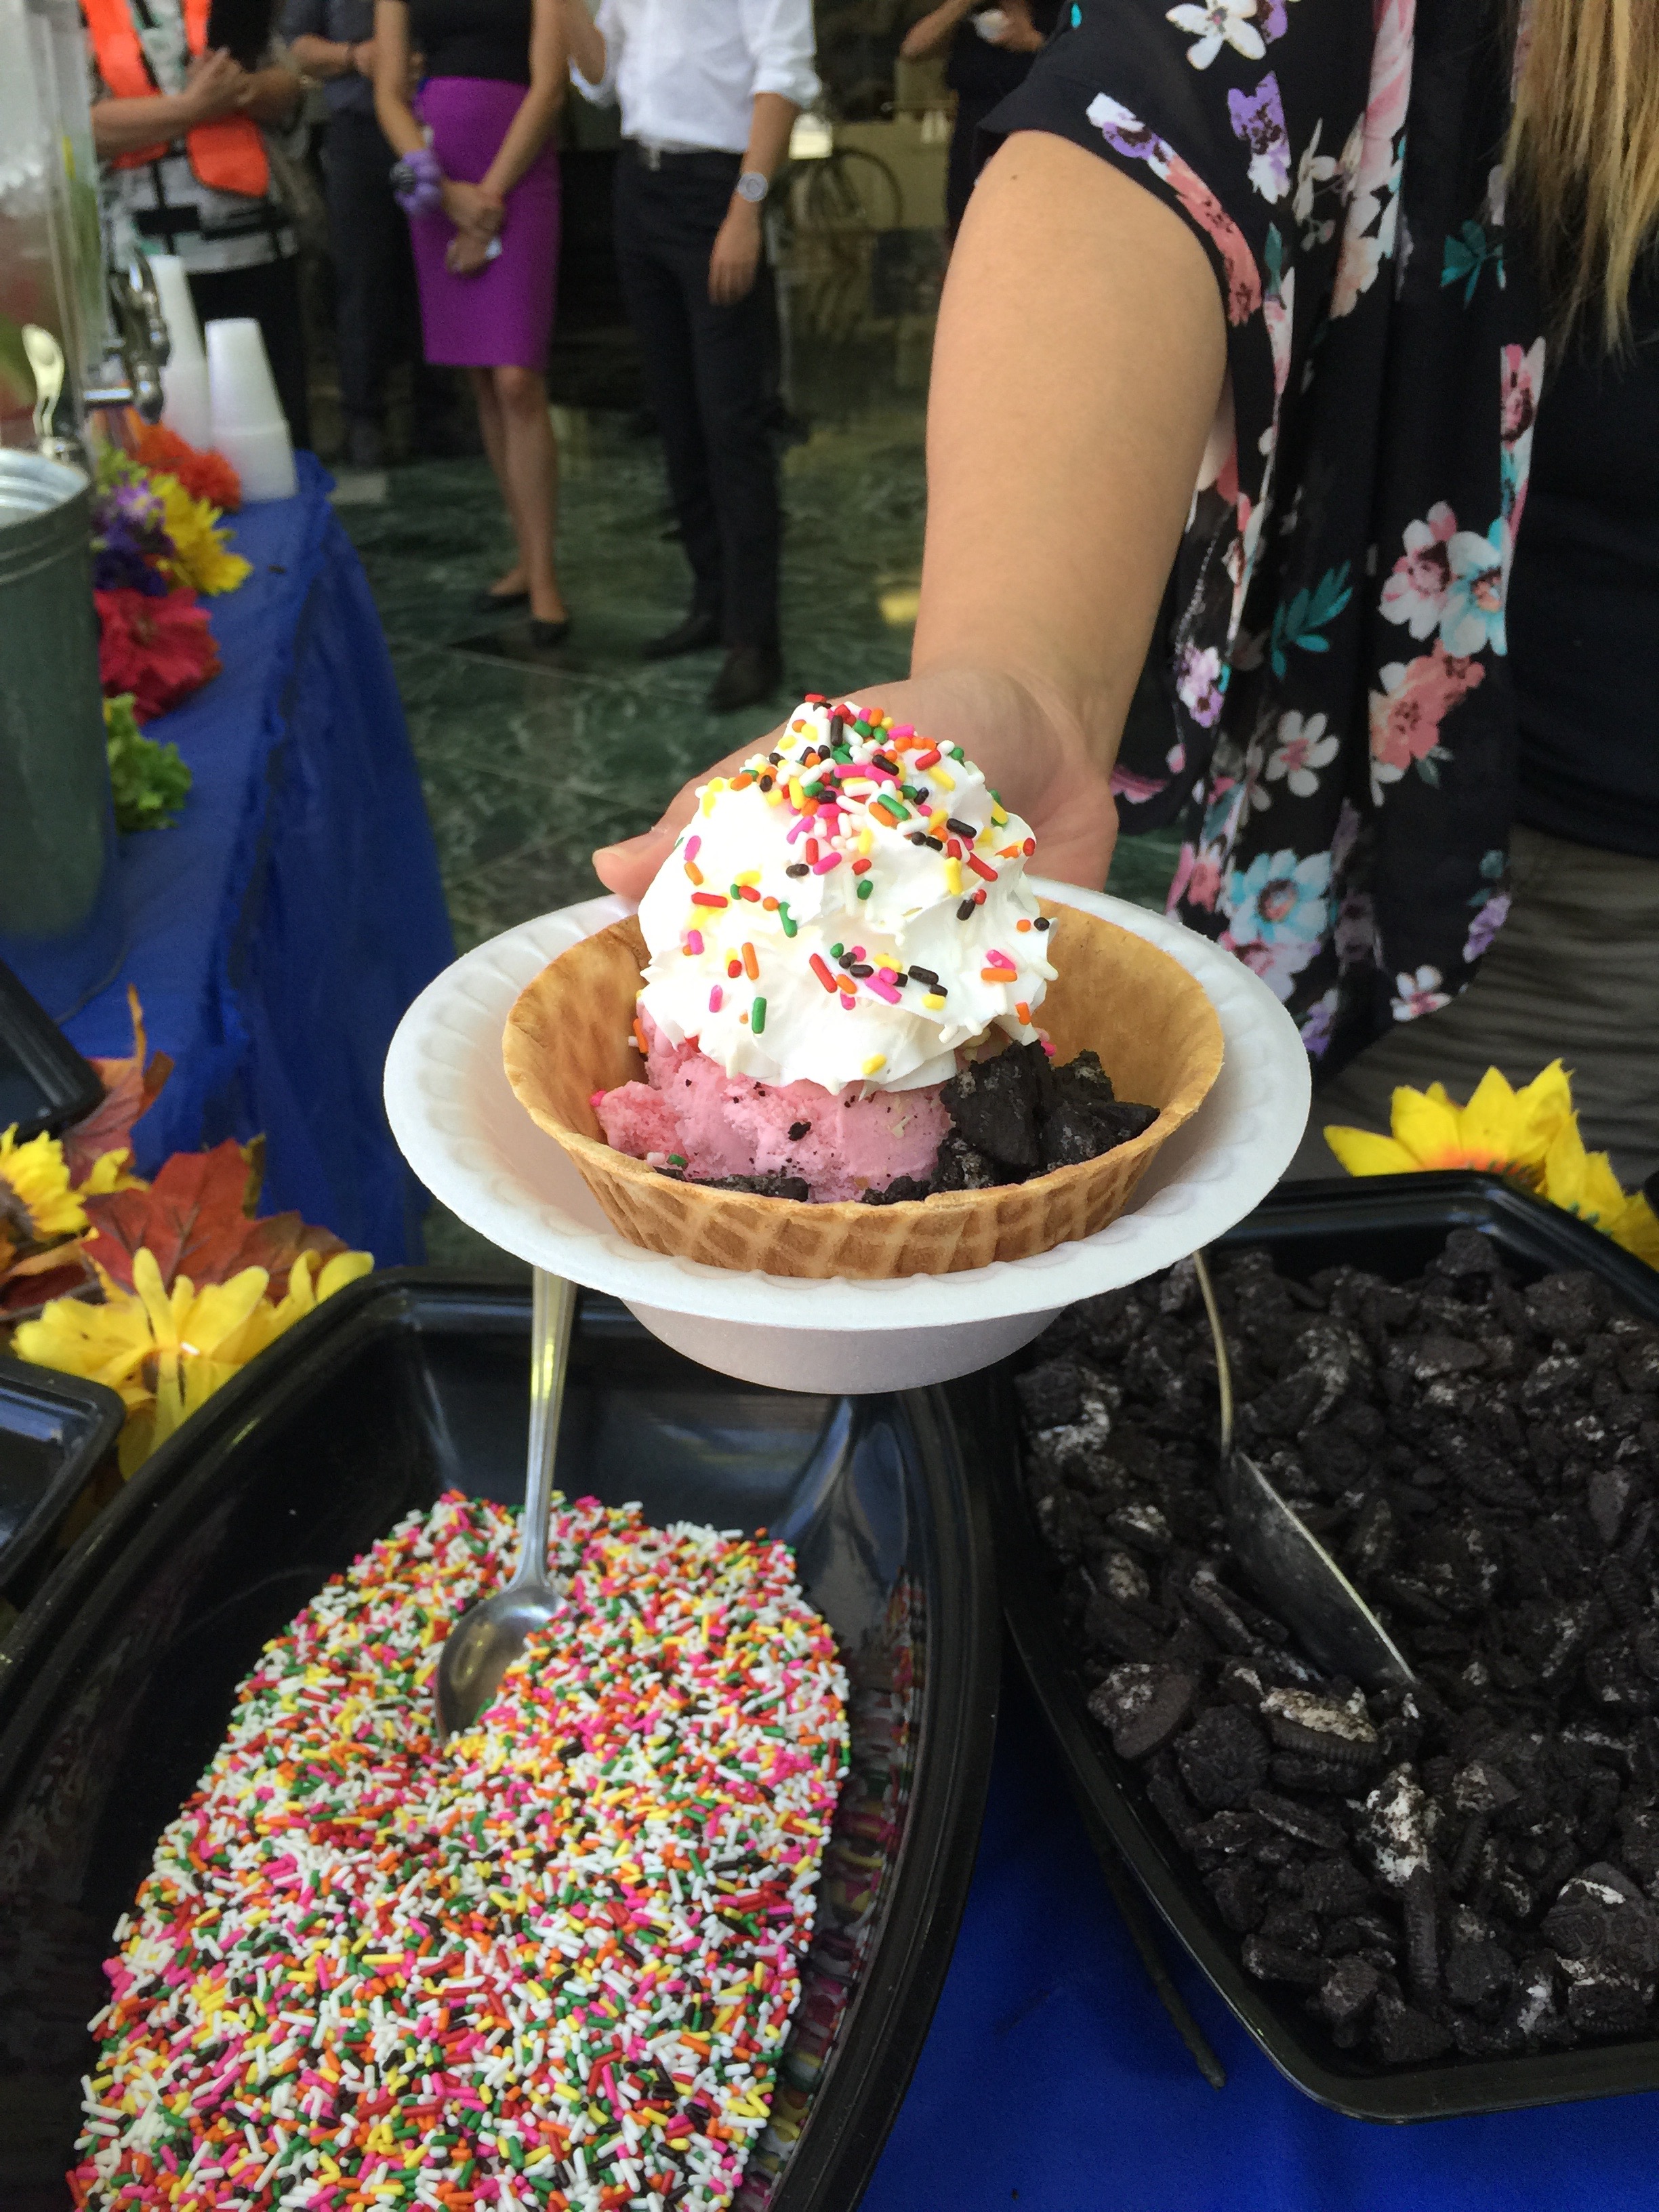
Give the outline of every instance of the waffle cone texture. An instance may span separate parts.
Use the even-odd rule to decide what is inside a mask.
[[[1159,1106],[1159,1119],[1139,1137],[1100,1157],[1012,1185],[880,1206],[774,1200],[678,1182],[607,1145],[590,1102],[592,1095],[646,1077],[629,1032],[647,947],[631,916],[581,941],[555,959],[520,994],[503,1036],[504,1066],[516,1097],[537,1123],[567,1151],[616,1228],[646,1249],[723,1267],[801,1278],[877,1278],[956,1272],[1031,1256],[1097,1231],[1118,1218],[1160,1146],[1195,1112],[1218,1076],[1224,1052],[1220,1024],[1202,988],[1169,955],[1115,924],[1077,908],[1043,902],[1054,924],[1053,961],[1060,974],[1042,1003],[1041,1017],[1062,1064],[1086,1048],[1097,1052],[1121,1099]]]

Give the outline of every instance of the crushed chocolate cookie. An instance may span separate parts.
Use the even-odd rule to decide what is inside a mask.
[[[1239,1432],[1384,1619],[1419,1677],[1416,1688],[1371,1695],[1322,1674],[1255,1597],[1231,1551],[1213,1482],[1218,1431],[1213,1352],[1191,1266],[1073,1308],[1039,1340],[1018,1380],[1028,1498],[1054,1569],[1056,1612],[1091,1711],[1117,1756],[1139,1769],[1152,1809],[1195,1866],[1249,1974],[1283,1989],[1336,2047],[1391,2066],[1547,2051],[1659,2031],[1659,1328],[1626,1311],[1599,1276],[1581,1270],[1525,1283],[1478,1231],[1456,1231],[1420,1278],[1397,1285],[1352,1266],[1328,1268],[1304,1283],[1280,1276],[1261,1249],[1224,1259],[1215,1276],[1232,1353]],[[1106,1110],[1092,1072],[1063,1071],[1068,1103]]]

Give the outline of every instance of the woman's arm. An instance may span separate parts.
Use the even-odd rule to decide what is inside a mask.
[[[1011,806],[1031,821],[1044,873],[1088,884],[1103,881],[1116,828],[1108,778],[1222,392],[1226,363],[1225,326],[1218,282],[1202,246],[1182,219],[1145,189],[1082,149],[1043,133],[1021,132],[1005,143],[975,187],[947,280],[937,335],[928,415],[929,502],[919,618],[908,681],[852,693],[966,749]],[[595,855],[603,880],[628,896],[642,893],[692,808],[689,785],[653,832]]]
[[[567,80],[567,48],[563,6],[559,0],[533,0],[530,50],[531,83],[479,187],[479,191],[500,203],[524,175],[544,146],[563,99]]]
[[[599,87],[604,82],[607,68],[607,49],[605,39],[581,0],[561,0],[562,20],[568,58],[588,86]]]
[[[184,90],[178,94],[100,100],[91,108],[94,149],[100,159],[108,160],[156,144],[173,143],[198,125],[236,112],[248,76],[227,52],[214,49],[196,58],[190,65]]]
[[[903,38],[899,49],[900,57],[908,61],[920,61],[933,58],[947,50],[956,30],[978,0],[942,0],[942,3],[913,24]]]
[[[296,64],[306,76],[324,82],[358,73],[372,80],[374,73],[374,42],[373,39],[356,43],[336,41],[318,34],[304,33],[291,40],[289,49]]]
[[[380,128],[396,153],[403,156],[424,148],[424,135],[410,104],[410,44],[408,9],[404,0],[374,0],[374,106]]]
[[[248,74],[237,103],[240,111],[258,125],[281,127],[291,122],[303,95],[302,85],[295,69],[275,63]]]

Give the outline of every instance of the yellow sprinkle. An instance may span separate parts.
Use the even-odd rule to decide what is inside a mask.
[[[858,840],[858,851],[860,857],[868,857],[873,848],[873,834],[870,830],[866,829],[860,832]]]
[[[942,763],[937,764],[928,772],[933,781],[950,791],[956,787],[956,779],[944,769]]]
[[[947,810],[942,807],[933,809],[929,817],[929,834],[938,835],[942,832],[947,819]]]
[[[923,998],[922,1004],[925,1009],[931,1012],[936,1012],[943,1009],[945,1004],[945,997],[937,994],[930,994]]]
[[[1000,805],[994,802],[992,808],[992,822],[999,826],[1006,825],[1009,818],[1006,811]]]
[[[804,812],[807,807],[803,788],[799,777],[790,779],[788,788],[790,799],[797,812]]]
[[[960,863],[955,860],[947,858],[944,864],[947,892],[953,896],[960,895],[963,886],[962,871]]]
[[[723,778],[715,778],[705,787],[701,799],[701,811],[704,816],[711,815],[718,795],[726,788],[726,780]]]
[[[762,871],[757,868],[738,873],[733,879],[740,885],[755,885],[761,880]]]
[[[770,806],[775,807],[783,803],[784,792],[775,785],[763,794],[766,803]]]
[[[866,1060],[862,1066],[862,1074],[866,1078],[872,1076],[880,1070],[884,1064],[886,1055],[878,1054]]]

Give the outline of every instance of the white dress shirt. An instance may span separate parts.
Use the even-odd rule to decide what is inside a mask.
[[[620,102],[623,137],[665,149],[744,152],[748,143],[755,95],[775,92],[805,109],[818,96],[811,0],[602,0],[595,23],[605,43],[606,65],[603,81],[592,85],[571,64],[571,78],[582,94],[600,104]]]

